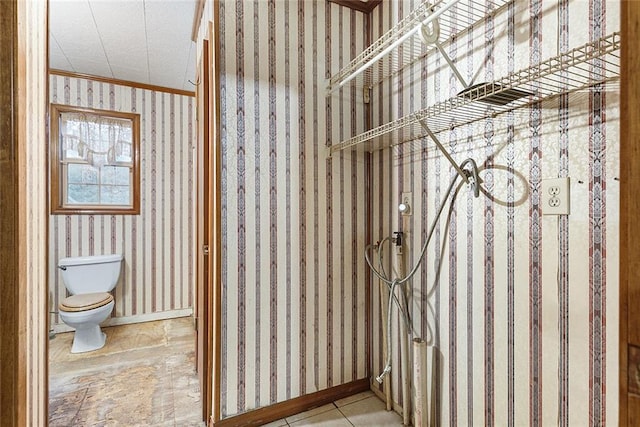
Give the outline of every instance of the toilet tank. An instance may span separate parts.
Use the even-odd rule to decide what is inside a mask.
[[[63,258],[58,261],[58,267],[61,271],[65,286],[71,294],[79,294],[99,292],[109,292],[116,286],[120,273],[123,256],[119,254],[78,257]]]

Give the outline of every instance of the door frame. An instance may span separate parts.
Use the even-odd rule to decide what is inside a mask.
[[[3,226],[12,230],[1,235],[0,245],[4,256],[0,284],[0,310],[2,321],[0,328],[0,386],[0,418],[5,426],[47,425],[48,398],[47,365],[48,346],[47,333],[48,307],[47,303],[48,223],[47,135],[46,122],[48,99],[48,82],[46,61],[48,57],[48,1],[30,2],[12,0],[0,5],[0,17],[4,24],[2,30],[3,60],[0,64],[4,78],[0,84],[4,97],[9,96],[11,109],[2,112],[2,135],[0,158],[3,164],[3,177],[13,177],[11,182],[3,182],[3,189],[0,193]],[[14,193],[8,196],[6,189]]]
[[[195,296],[196,364],[201,391],[202,413],[202,420],[207,420],[211,414],[211,376],[208,362],[211,352],[211,345],[210,322],[207,314],[210,310],[210,262],[209,249],[211,245],[210,232],[210,144],[210,79],[209,42],[205,38],[202,45],[202,54],[198,67],[197,85],[196,89],[197,121],[197,163],[196,228],[196,238],[195,245],[197,278],[196,276]]]
[[[221,179],[222,164],[220,122],[220,43],[219,18],[220,0],[213,0],[213,22],[209,22],[208,34],[209,38],[209,57],[212,65],[209,69],[210,73],[210,105],[210,138],[212,146],[210,152],[210,167],[212,183],[210,187],[210,198],[212,218],[210,233],[212,255],[210,259],[210,282],[212,286],[210,298],[211,305],[207,314],[212,336],[211,342],[209,364],[209,378],[212,384],[212,412],[208,422],[210,426],[221,420],[221,344],[222,282],[222,204],[221,200],[222,188]]]
[[[637,196],[640,192],[640,128],[640,83],[636,77],[640,75],[640,59],[637,54],[637,41],[640,37],[640,4],[633,1],[627,0],[621,2],[621,36],[620,123],[620,210],[619,313],[619,425],[640,425],[640,398],[637,374],[640,370],[640,360],[630,353],[629,349],[640,349],[640,314],[637,308],[640,304],[640,253],[637,242],[640,241],[640,229],[637,225],[640,220],[640,201]]]

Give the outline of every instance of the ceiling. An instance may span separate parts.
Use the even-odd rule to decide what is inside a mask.
[[[50,68],[54,69],[182,90],[194,91],[195,74],[195,43],[190,39],[197,0],[50,0],[50,31],[49,62]]]

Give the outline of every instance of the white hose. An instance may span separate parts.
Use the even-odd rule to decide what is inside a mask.
[[[380,281],[379,282],[380,304],[381,308],[381,312],[386,311],[389,304],[390,304],[387,285]],[[387,411],[391,411],[393,409],[392,402],[392,395],[391,384],[388,380],[383,383],[383,389],[385,397],[386,409]],[[386,361],[387,353],[387,342],[388,335],[386,322],[381,322],[382,326],[382,335],[383,357]]]
[[[442,203],[437,212],[427,237],[424,243],[419,256],[418,261],[414,267],[406,277],[397,280],[398,284],[402,285],[411,279],[417,272],[424,258],[428,246],[435,230],[435,226],[438,221],[446,203]],[[472,177],[472,185],[474,188],[474,196],[479,197],[479,187],[480,181],[478,175],[477,165],[473,159],[469,158],[460,163],[461,168],[469,163],[473,166],[471,171],[464,170]],[[368,250],[371,246],[370,244],[365,250],[365,259],[369,267],[378,278],[389,285],[391,285],[393,280],[388,278],[384,272],[385,271],[380,272],[374,268],[369,257]],[[443,200],[447,201],[459,176],[457,174],[451,181]]]
[[[390,337],[391,323],[392,315],[391,317],[392,309],[393,305],[389,301],[387,312],[388,310],[387,319],[387,334],[390,336],[387,336],[387,350],[386,355],[387,355],[385,367],[380,375],[376,379],[378,383],[382,383],[383,379],[391,370],[391,342]],[[394,280],[391,285],[390,296],[393,295],[395,296],[395,288],[398,283]]]

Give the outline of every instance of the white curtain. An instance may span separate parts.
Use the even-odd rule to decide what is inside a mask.
[[[62,159],[72,161],[83,161],[98,168],[105,164],[112,165],[130,165],[132,161],[132,120],[97,115],[89,113],[66,112],[61,114],[61,131],[63,139],[62,150]]]

